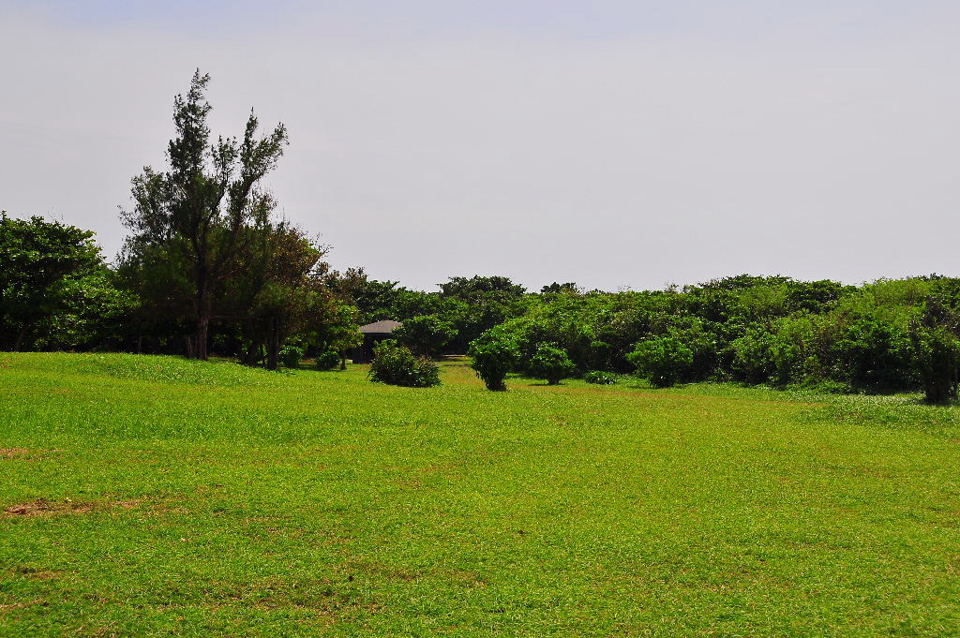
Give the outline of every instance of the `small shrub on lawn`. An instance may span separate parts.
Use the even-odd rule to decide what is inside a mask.
[[[601,385],[612,385],[617,383],[617,375],[613,373],[602,371],[590,371],[585,374],[583,378],[587,383]]]
[[[375,347],[373,353],[373,359],[369,375],[372,381],[395,385],[409,387],[427,387],[440,385],[439,367],[428,358],[415,356],[409,348],[402,346],[391,340],[385,340]]]
[[[551,385],[557,385],[561,379],[569,377],[576,368],[565,351],[551,343],[540,343],[529,363],[528,368],[533,377],[544,379]]]
[[[305,351],[302,347],[295,345],[289,344],[282,347],[279,354],[280,361],[283,366],[289,368],[297,368],[305,353]]]
[[[341,363],[341,355],[334,350],[326,350],[317,354],[315,361],[316,368],[319,370],[329,370],[338,367]]]
[[[649,378],[652,385],[656,387],[669,387],[680,381],[693,364],[695,354],[679,340],[670,336],[663,336],[642,341],[636,345],[635,349],[627,357],[628,361],[636,367],[636,372],[639,376]]]
[[[506,376],[513,368],[519,356],[519,346],[513,337],[498,326],[483,333],[470,344],[468,353],[472,360],[471,365],[488,389],[494,391],[506,391],[506,386],[504,382]]]

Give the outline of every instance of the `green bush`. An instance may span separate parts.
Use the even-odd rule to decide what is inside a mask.
[[[960,380],[960,318],[939,299],[931,298],[925,303],[922,315],[911,323],[910,330],[911,344],[916,371],[924,390],[926,402],[936,404],[946,403],[957,399]]]
[[[839,380],[846,381],[853,389],[874,393],[881,393],[909,389],[916,386],[911,353],[911,346],[908,331],[891,322],[874,318],[862,318],[847,326],[834,346],[835,373]]]
[[[341,365],[341,355],[336,350],[328,349],[317,354],[315,361],[316,368],[319,370],[331,370]]]
[[[805,314],[798,315],[781,319],[775,322],[775,330],[770,341],[770,353],[772,365],[771,380],[775,386],[782,387],[797,383],[805,383],[818,376],[819,363],[814,355],[815,323],[813,318]]]
[[[559,383],[561,379],[571,376],[575,370],[575,366],[565,351],[550,343],[540,343],[527,368],[535,378],[545,379],[551,386]]]
[[[398,344],[393,340],[386,340],[374,347],[373,358],[369,374],[371,380],[392,385],[411,387],[427,387],[440,385],[439,367],[428,358],[415,356],[409,348]]]
[[[610,372],[594,370],[586,373],[583,378],[587,383],[599,385],[612,385],[617,383],[617,375]]]
[[[498,327],[484,332],[476,339],[470,343],[468,353],[472,360],[471,365],[488,389],[494,391],[506,391],[505,377],[513,368],[519,356],[519,349],[515,340],[505,331]]]
[[[304,348],[293,344],[289,344],[282,347],[279,353],[279,360],[284,367],[291,368],[297,368],[305,353]]]
[[[716,371],[718,360],[718,353],[717,337],[710,329],[710,324],[698,318],[682,317],[684,318],[671,318],[665,334],[677,340],[692,352],[693,360],[678,380],[685,381],[701,381],[710,378]]]
[[[751,384],[758,384],[765,383],[772,374],[774,367],[772,351],[772,343],[773,337],[765,328],[754,326],[747,330],[744,335],[734,340],[730,345],[733,355],[730,366],[736,379]]]
[[[676,338],[669,336],[662,336],[642,341],[636,345],[635,349],[627,357],[628,361],[635,366],[636,374],[642,377],[647,377],[655,387],[668,387],[680,381],[693,365],[694,359],[693,351]]]

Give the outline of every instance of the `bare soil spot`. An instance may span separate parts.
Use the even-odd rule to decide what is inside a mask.
[[[39,460],[51,454],[55,454],[61,452],[61,450],[33,450],[21,447],[11,447],[9,448],[0,448],[0,460],[11,460],[15,459],[30,460]]]
[[[75,503],[71,502],[57,503],[51,502],[44,499],[38,499],[31,502],[9,506],[4,511],[5,515],[12,516],[34,517],[38,516],[68,513],[82,513],[92,510],[92,505],[88,503]]]
[[[11,459],[31,456],[31,452],[26,448],[14,447],[12,448],[0,448],[0,459]]]
[[[15,573],[22,575],[35,580],[52,580],[57,578],[64,572],[55,570],[40,569],[30,566],[21,566],[14,569]]]
[[[55,502],[40,498],[27,503],[18,504],[6,507],[3,512],[6,517],[30,517],[51,516],[73,514],[84,514],[99,510],[118,508],[123,509],[131,509],[138,506],[142,501],[138,500],[103,502],[75,502],[69,499],[59,502]]]

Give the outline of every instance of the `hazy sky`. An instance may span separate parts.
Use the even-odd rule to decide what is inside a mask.
[[[452,275],[505,274],[533,288],[557,280],[604,288],[655,288],[744,272],[857,281],[905,274],[960,273],[960,2],[925,0],[579,0],[389,0],[198,2],[0,0],[0,207],[19,217],[37,213],[95,230],[108,255],[116,254],[124,235],[116,211],[129,203],[129,180],[145,164],[160,166],[171,131],[172,96],[185,90],[195,67],[210,73],[214,131],[238,135],[251,105],[267,125],[283,120],[292,143],[269,183],[285,215],[333,246],[331,261],[338,267],[363,264],[371,275],[426,289]]]

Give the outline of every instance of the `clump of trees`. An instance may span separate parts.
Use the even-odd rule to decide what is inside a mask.
[[[187,295],[180,303],[190,310],[191,333],[186,338],[186,356],[207,359],[210,325],[217,317],[223,290],[231,285],[230,279],[247,265],[241,258],[260,249],[268,251],[278,249],[275,234],[282,236],[286,228],[276,228],[271,219],[275,206],[274,200],[261,186],[261,181],[275,166],[288,142],[286,129],[281,123],[264,136],[259,135],[259,120],[251,111],[241,138],[221,137],[213,141],[207,119],[212,108],[204,96],[210,77],[196,71],[186,96],[178,95],[174,101],[175,137],[168,144],[166,170],[158,171],[148,166],[132,180],[133,209],[122,214],[123,223],[133,232],[127,242],[124,261],[132,267],[155,263],[159,257],[172,266],[179,285],[169,291]],[[267,258],[265,271],[275,265]],[[259,273],[265,280],[269,273]]]
[[[282,123],[262,135],[258,118],[251,111],[241,137],[213,137],[207,121],[212,108],[205,98],[209,76],[196,72],[186,95],[178,95],[174,101],[175,136],[167,148],[167,167],[159,171],[147,166],[132,182],[133,209],[123,213],[122,220],[130,230],[119,265],[121,275],[140,300],[140,333],[154,336],[161,347],[169,347],[177,334],[182,339],[184,355],[206,360],[212,343],[236,356],[244,363],[277,369],[282,354],[287,365],[310,350],[347,349],[355,337],[355,317],[346,300],[338,296],[324,283],[329,267],[323,259],[328,249],[288,222],[276,217],[276,201],[262,185],[263,178],[275,168],[289,139]]]
[[[38,217],[19,219],[0,214],[0,348],[20,350],[61,349],[178,353],[204,360],[213,353],[273,369],[314,357],[318,369],[345,368],[346,352],[361,341],[357,326],[389,317],[403,323],[383,361],[422,361],[447,354],[470,354],[475,371],[490,390],[504,390],[509,373],[544,379],[553,385],[572,375],[601,383],[624,374],[637,374],[656,386],[715,380],[782,387],[817,387],[834,391],[876,393],[922,391],[928,403],[956,401],[960,378],[960,279],[933,275],[850,286],[827,280],[801,283],[788,277],[735,276],[663,291],[589,292],[572,282],[549,284],[535,294],[504,276],[452,277],[433,292],[409,290],[396,282],[372,280],[361,267],[335,272],[326,261],[329,247],[277,215],[277,202],[263,183],[282,157],[289,138],[282,123],[263,131],[253,111],[238,137],[215,136],[209,127],[208,76],[196,72],[186,93],[174,98],[173,131],[163,168],[146,167],[132,181],[132,206],[120,217],[130,232],[116,266],[107,264],[89,231]]]
[[[431,314],[412,317],[406,320],[394,332],[394,336],[398,341],[407,346],[416,353],[423,356],[435,357],[441,354],[443,350],[458,334],[453,322],[438,314]]]
[[[546,379],[535,360],[541,348],[554,348],[567,355],[573,367],[570,374],[598,381],[603,374],[634,373],[660,388],[680,383],[716,380],[784,388],[802,386],[843,392],[880,393],[922,390],[929,403],[952,401],[957,397],[957,347],[960,330],[954,309],[960,305],[960,280],[935,275],[897,280],[883,280],[857,287],[826,281],[800,282],[784,277],[756,277],[744,275],[661,291],[607,293],[599,291],[583,292],[574,285],[545,287],[540,295],[527,295],[526,310],[483,334],[471,351],[482,354],[494,344],[509,343],[514,356],[484,357],[482,367],[496,371],[494,387],[511,372]]]
[[[263,185],[263,178],[275,168],[287,144],[287,131],[281,123],[261,135],[259,120],[252,111],[240,137],[213,136],[207,120],[212,108],[205,96],[210,77],[196,72],[186,94],[174,97],[174,137],[167,146],[166,164],[160,171],[148,166],[132,180],[132,207],[120,216],[130,233],[115,269],[107,266],[89,231],[36,218],[24,221],[3,216],[0,226],[0,313],[3,347],[17,349],[115,349],[175,353],[206,360],[213,348],[218,354],[237,357],[242,362],[274,369],[306,354],[336,351],[340,356],[360,338],[356,329],[359,316],[352,299],[329,286],[328,248],[276,214],[276,201]]]
[[[116,347],[122,340],[127,316],[136,303],[132,295],[118,288],[115,275],[107,266],[91,232],[69,225],[36,217],[25,219],[11,218],[4,211],[0,216],[0,348],[8,350],[59,349],[81,349],[95,346]]]

